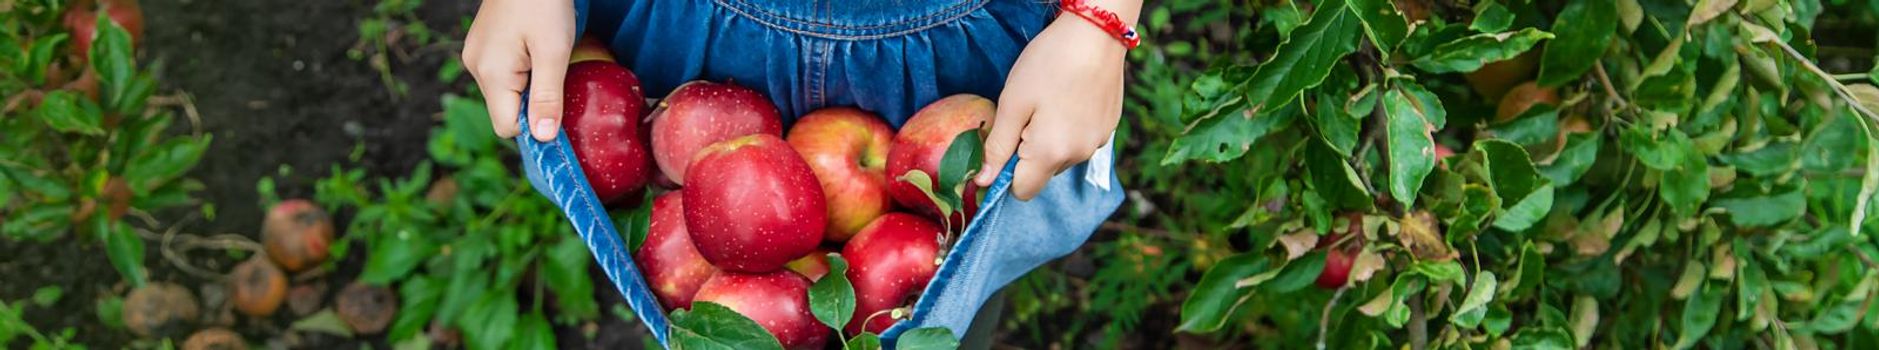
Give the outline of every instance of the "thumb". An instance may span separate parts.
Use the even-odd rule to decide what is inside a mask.
[[[1032,105],[1019,103],[1014,99],[1004,99],[1004,103],[1000,103],[992,120],[991,128],[984,144],[984,162],[974,181],[981,187],[989,187],[1015,152],[1021,139],[1022,130],[1028,122],[1033,111]]]
[[[553,140],[559,132],[564,109],[564,79],[572,46],[556,44],[551,40],[546,44],[529,48],[531,70],[528,97],[528,109],[531,134],[539,141],[545,142]]]

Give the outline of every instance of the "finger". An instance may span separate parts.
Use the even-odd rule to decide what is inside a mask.
[[[991,129],[984,144],[984,162],[975,180],[980,187],[989,187],[1003,169],[1019,146],[1023,129],[1028,123],[1034,110],[1031,104],[1020,102],[1018,98],[1002,98],[993,118]]]
[[[558,44],[556,40],[537,41],[542,45],[532,45],[529,50],[531,60],[529,90],[528,94],[531,132],[536,139],[543,142],[552,141],[559,132],[560,122],[564,108],[564,90],[563,81],[571,50],[571,46]]]
[[[512,138],[519,134],[517,122],[521,98],[520,91],[523,84],[521,77],[514,69],[505,67],[485,69],[482,73],[473,73],[485,100],[492,124],[492,128],[497,135],[504,138]]]
[[[1049,157],[1024,157],[1022,154],[1016,166],[1009,191],[1021,201],[1027,201],[1033,198],[1038,194],[1060,166],[1061,162]]]

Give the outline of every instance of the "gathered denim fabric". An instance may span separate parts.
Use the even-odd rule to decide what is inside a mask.
[[[648,96],[662,96],[686,80],[731,80],[768,94],[788,119],[825,106],[856,106],[879,114],[897,127],[919,107],[948,95],[966,92],[995,98],[1019,52],[1052,16],[1055,4],[1028,0],[696,0],[662,1],[577,0],[577,29],[609,41],[619,61],[638,75]],[[907,319],[882,334],[889,345],[908,329],[942,326],[963,337],[979,308],[1002,287],[1048,261],[1074,252],[1123,201],[1124,192],[1112,170],[1112,149],[1106,146],[1096,156],[1053,177],[1036,198],[1023,202],[1008,194],[1015,158],[985,192],[979,211],[960,236]],[[669,323],[601,203],[596,199],[564,136],[544,144],[526,136],[516,138],[530,184],[564,211],[608,277],[662,345],[666,344]],[[526,108],[520,124],[527,136]]]

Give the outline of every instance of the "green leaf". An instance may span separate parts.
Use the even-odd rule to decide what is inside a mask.
[[[1382,101],[1387,119],[1385,137],[1388,152],[1389,190],[1393,198],[1402,203],[1405,210],[1414,208],[1414,202],[1425,178],[1435,165],[1432,131],[1434,127],[1428,120],[1424,108],[1419,108],[1418,102],[1399,89],[1387,92]]]
[[[1692,141],[1681,130],[1671,129],[1662,137],[1656,136],[1644,126],[1638,125],[1623,130],[1619,144],[1626,151],[1634,156],[1642,163],[1648,167],[1658,170],[1670,170],[1675,169],[1686,162],[1686,153],[1696,153]]]
[[[1359,209],[1369,204],[1373,197],[1364,186],[1357,173],[1346,160],[1321,142],[1311,142],[1305,147],[1304,157],[1298,161],[1304,162],[1309,174],[1308,180],[1313,188],[1324,198],[1328,200],[1338,208],[1349,209]]]
[[[133,288],[141,287],[145,284],[146,278],[143,264],[145,255],[144,241],[136,235],[127,224],[109,219],[106,215],[92,215],[88,220],[94,233],[99,235],[106,250],[106,255],[111,264]]]
[[[1612,43],[1618,20],[1618,11],[1614,1],[1571,1],[1561,10],[1552,29],[1557,37],[1547,43],[1542,58],[1537,82],[1543,86],[1554,87],[1563,85],[1577,79],[1599,62],[1598,58],[1603,57],[1607,47]]]
[[[1421,85],[1406,79],[1394,80],[1395,87],[1407,94],[1415,104],[1417,108],[1423,112],[1424,116],[1433,126],[1436,131],[1446,128],[1446,122],[1447,110],[1443,103],[1438,96]]]
[[[1321,273],[1325,265],[1326,253],[1322,251],[1313,251],[1286,264],[1283,271],[1264,286],[1267,291],[1273,293],[1286,293],[1299,290],[1312,285]]]
[[[1860,299],[1849,299],[1840,301],[1820,310],[1811,321],[1806,323],[1807,328],[1823,334],[1840,334],[1852,329],[1862,317],[1861,313],[1866,305],[1863,294]]]
[[[712,302],[700,301],[693,304],[690,310],[680,309],[673,312],[671,316],[670,340],[674,348],[691,350],[710,349],[726,349],[730,350],[753,349],[781,349],[780,343],[756,322],[724,306]]]
[[[144,150],[127,164],[125,174],[133,191],[146,192],[182,176],[199,162],[213,140],[212,136],[206,135],[200,138],[175,138]]]
[[[438,278],[427,275],[419,275],[399,283],[400,306],[387,337],[389,339],[428,338],[421,335],[431,322],[439,306],[445,290],[445,286]]]
[[[1566,140],[1567,144],[1554,159],[1552,163],[1539,167],[1540,174],[1557,186],[1566,186],[1577,182],[1596,163],[1599,151],[1603,143],[1603,134],[1597,132],[1569,135]]]
[[[845,275],[849,264],[838,254],[830,253],[826,258],[829,266],[828,273],[818,280],[811,286],[808,296],[812,312],[816,318],[824,324],[835,329],[844,329],[854,314],[855,304],[855,291]]]
[[[582,241],[573,236],[565,236],[548,249],[538,268],[539,274],[556,297],[558,307],[556,311],[559,316],[583,320],[591,320],[599,315],[599,306],[595,300],[593,282],[588,273],[588,269],[592,262],[592,253]],[[641,205],[647,208],[651,205]]]
[[[1362,25],[1369,40],[1387,57],[1408,34],[1408,25],[1404,17],[1390,0],[1352,0],[1348,3],[1348,7]]]
[[[110,11],[100,11],[95,21],[96,27],[95,37],[88,53],[90,66],[99,73],[103,105],[121,112],[130,112],[126,107],[135,104],[125,100],[130,94],[132,82],[137,77],[130,35],[106,14]]]
[[[965,191],[963,186],[979,171],[984,162],[983,157],[983,141],[980,137],[978,128],[963,131],[956,135],[951,141],[941,160],[939,169],[938,190],[947,191],[956,198],[963,198]]]
[[[1466,314],[1472,312],[1479,312],[1486,313],[1487,303],[1492,302],[1497,291],[1498,281],[1493,271],[1482,271],[1475,279],[1464,298],[1460,307],[1456,309],[1455,314]],[[1453,320],[1457,325],[1472,328],[1479,322],[1481,318],[1476,318],[1469,322],[1464,322],[1460,319]]]
[[[540,350],[557,349],[555,335],[547,318],[538,310],[522,317],[516,328],[517,332],[515,342],[509,345],[507,349],[535,349]]]
[[[1245,155],[1252,145],[1271,132],[1288,126],[1300,109],[1288,107],[1270,113],[1255,115],[1246,110],[1199,121],[1170,143],[1167,154],[1161,161],[1161,165],[1173,165],[1195,160],[1216,163],[1231,161]]]
[[[1541,102],[1508,122],[1496,125],[1491,128],[1495,137],[1525,146],[1540,146],[1555,141],[1558,135],[1558,108]]]
[[[1553,34],[1533,28],[1526,28],[1519,31],[1490,34],[1479,34],[1466,37],[1442,44],[1434,48],[1432,52],[1411,62],[1417,68],[1432,73],[1473,72],[1487,63],[1510,59],[1527,51],[1540,41],[1553,38]]]
[[[845,350],[876,350],[883,349],[879,336],[873,333],[868,333],[864,332],[855,337],[849,338],[844,347]]]
[[[903,333],[897,340],[895,348],[905,350],[946,350],[957,349],[960,345],[949,328],[928,327],[914,329]]]
[[[1246,253],[1232,256],[1222,260],[1206,271],[1202,277],[1194,286],[1191,293],[1181,306],[1181,321],[1178,331],[1194,333],[1208,333],[1220,329],[1237,308],[1251,296],[1252,288],[1239,286],[1241,280],[1266,272],[1271,268],[1268,261],[1262,256],[1256,253]]]
[[[31,301],[36,305],[42,307],[49,307],[62,298],[64,290],[58,286],[44,286],[36,289],[31,296]]]
[[[1512,348],[1519,349],[1544,350],[1569,350],[1575,348],[1574,340],[1569,332],[1558,327],[1524,327],[1512,337]]]
[[[1715,324],[1719,313],[1722,300],[1726,292],[1726,288],[1722,286],[1710,285],[1702,288],[1701,292],[1693,294],[1690,298],[1686,299],[1682,312],[1678,340],[1675,347],[1681,349],[1686,349],[1695,345],[1707,335]]]
[[[349,325],[344,322],[333,309],[328,308],[293,322],[288,328],[297,331],[321,333],[346,338],[351,338],[354,334]]]
[[[1800,148],[1794,142],[1772,142],[1764,146],[1750,151],[1718,155],[1719,160],[1734,167],[1738,170],[1754,176],[1763,177],[1779,175],[1795,169],[1798,161]]]
[[[406,230],[388,233],[381,233],[382,237],[370,241],[371,252],[367,255],[364,269],[359,278],[366,283],[377,284],[389,284],[402,279],[413,271],[425,261],[434,256],[438,248],[436,243],[430,241],[425,235]]]
[[[650,230],[650,217],[653,203],[658,194],[647,191],[640,203],[642,204],[618,215],[612,215],[617,229],[623,239],[628,245],[627,249],[631,252],[637,252],[644,242]]]
[[[1242,85],[1247,86],[1246,100],[1250,103],[1249,108],[1253,113],[1275,110],[1288,104],[1303,90],[1319,85],[1329,74],[1332,67],[1339,64],[1342,58],[1357,49],[1361,26],[1356,16],[1345,10],[1345,4],[1340,0],[1328,0],[1319,4],[1308,21],[1275,49],[1273,56],[1260,65],[1250,80]]]
[[[486,292],[476,303],[471,305],[455,323],[462,331],[465,343],[469,349],[497,349],[506,348],[514,337],[518,320],[518,304],[511,290]]]
[[[1469,29],[1485,33],[1503,32],[1512,26],[1515,17],[1514,13],[1495,0],[1477,2],[1474,9],[1475,17],[1469,25]]]
[[[1454,261],[1425,261],[1417,263],[1411,267],[1410,272],[1427,277],[1430,282],[1462,282],[1465,278],[1465,270],[1460,264]]]
[[[1684,157],[1684,163],[1681,167],[1674,170],[1664,172],[1659,184],[1659,196],[1680,215],[1694,215],[1709,196],[1709,189],[1708,164],[1705,156],[1690,150]]]
[[[1349,104],[1339,104],[1333,96],[1320,96],[1317,111],[1306,115],[1307,119],[1318,132],[1318,136],[1341,157],[1348,157],[1357,144],[1361,127],[1361,118],[1374,110],[1375,94],[1366,89]],[[1369,107],[1354,107],[1350,104],[1360,104],[1360,99],[1369,99]]]
[[[36,39],[30,51],[27,62],[23,62],[26,66],[23,74],[32,84],[44,84],[46,69],[61,51],[58,50],[69,37],[69,33],[58,33]]]
[[[103,131],[100,126],[102,122],[102,115],[96,106],[87,101],[81,101],[81,97],[69,91],[57,90],[46,94],[35,112],[46,124],[56,130],[91,135],[102,135]]]
[[[905,173],[897,177],[896,181],[906,182],[914,186],[920,190],[936,205],[942,216],[951,217],[956,207],[954,204],[959,202],[958,197],[947,197],[948,192],[940,191],[935,190],[931,177],[924,170],[916,169],[910,169]]]
[[[1763,196],[1719,199],[1714,202],[1714,206],[1726,209],[1730,215],[1731,222],[1736,226],[1747,227],[1768,227],[1797,218],[1804,214],[1806,207],[1805,198],[1799,189],[1787,192]]]

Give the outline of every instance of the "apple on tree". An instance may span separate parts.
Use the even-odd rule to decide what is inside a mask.
[[[827,200],[829,222],[825,236],[828,241],[837,242],[846,241],[871,221],[892,209],[893,202],[887,193],[886,161],[894,135],[892,128],[873,114],[855,108],[837,107],[813,111],[797,121],[788,134],[787,140],[803,157],[819,180]]]

